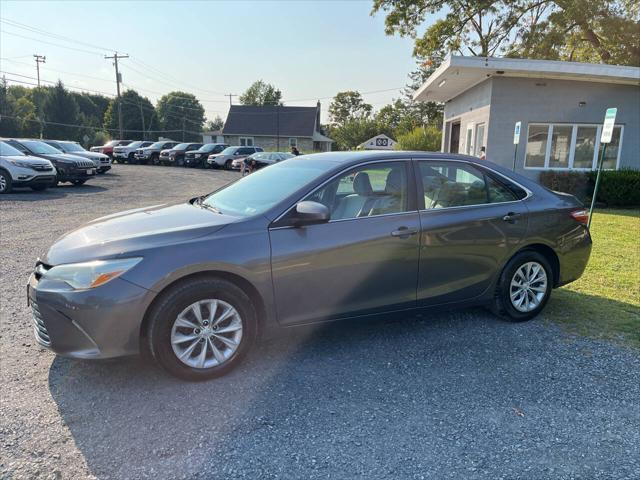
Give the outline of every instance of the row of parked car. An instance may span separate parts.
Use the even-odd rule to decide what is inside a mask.
[[[0,138],[0,193],[8,193],[15,187],[29,187],[34,190],[39,191],[58,184],[68,182],[78,187],[97,174],[103,173],[111,169],[112,161],[109,156],[101,153],[87,151],[79,143],[70,141],[32,139]]]
[[[177,142],[168,140],[154,142],[148,141],[112,140],[104,145],[90,148],[92,152],[101,153],[111,156],[113,160],[120,163],[145,164],[202,168],[219,168],[243,170],[242,165],[245,159],[250,158],[256,168],[288,158],[294,155],[284,152],[263,152],[263,148],[251,146],[232,146],[222,143]]]

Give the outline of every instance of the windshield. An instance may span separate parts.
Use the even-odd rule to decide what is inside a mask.
[[[43,142],[31,140],[23,140],[19,142],[22,144],[35,154],[59,154],[64,153],[59,150]]]
[[[158,141],[160,142],[156,142],[149,146],[149,148],[154,148],[156,149],[163,148],[163,146],[167,143],[164,141]]]
[[[129,148],[136,148],[142,145],[144,143],[141,141],[136,141],[131,143],[130,143],[127,145],[125,145]]]
[[[295,162],[278,163],[258,171],[208,196],[203,203],[208,206],[214,208],[224,214],[242,217],[247,217],[263,213],[335,165],[331,162],[304,160]]]
[[[201,147],[200,147],[199,151],[204,152],[210,152],[214,150],[218,145],[214,144],[206,144]]]
[[[232,155],[237,149],[237,147],[228,147],[222,151],[221,154],[222,155]]]
[[[78,144],[71,142],[64,142],[60,143],[60,144],[62,148],[63,148],[65,152],[82,152],[86,150],[83,147]]]
[[[191,144],[189,143],[181,143],[173,147],[173,149],[178,150],[184,150]]]
[[[24,153],[20,152],[20,151],[9,145],[4,142],[0,142],[0,156],[24,156]]]
[[[114,146],[118,145],[119,141],[117,140],[112,140],[108,142],[103,146],[105,146],[109,147],[110,146]]]

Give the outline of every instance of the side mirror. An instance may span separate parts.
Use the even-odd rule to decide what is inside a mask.
[[[297,203],[295,208],[294,223],[295,226],[300,226],[324,223],[328,222],[330,219],[330,212],[327,206],[320,203],[311,201],[304,201]]]

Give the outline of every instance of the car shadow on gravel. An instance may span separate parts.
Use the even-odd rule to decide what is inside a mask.
[[[4,194],[0,198],[2,200],[25,202],[32,202],[45,201],[63,198],[69,196],[84,196],[106,191],[106,188],[98,185],[85,184],[81,186],[77,186],[68,184],[63,184],[56,187],[49,188],[43,191],[34,191],[30,189],[17,189],[8,194]]]
[[[238,369],[219,379],[198,384],[176,380],[138,357],[98,362],[84,362],[55,358],[49,371],[50,393],[92,473],[99,478],[295,478],[464,478],[474,477],[493,478],[558,478],[566,475],[586,478],[616,466],[633,445],[638,414],[601,398],[603,389],[615,388],[623,403],[639,392],[622,393],[621,386],[638,372],[638,361],[627,363],[627,373],[603,371],[600,354],[583,354],[583,346],[559,341],[560,331],[536,321],[520,324],[505,323],[479,309],[451,313],[326,324],[259,344]],[[616,430],[616,441],[601,440],[607,429]],[[627,417],[617,425],[610,425],[617,413]]]

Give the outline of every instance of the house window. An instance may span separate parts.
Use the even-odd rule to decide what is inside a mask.
[[[473,126],[472,124],[467,127],[466,134],[465,154],[470,155],[473,153],[473,144],[472,146],[473,138]]]
[[[240,137],[240,146],[254,146],[254,141],[253,137]]]
[[[289,147],[296,147],[296,149],[298,144],[297,142],[297,138],[289,138]]]
[[[476,125],[475,144],[474,154],[476,157],[480,157],[481,151],[481,147],[484,146],[485,123],[480,123]]]
[[[601,149],[600,141],[601,125],[567,124],[530,124],[528,128],[527,143],[525,158],[525,168],[536,169],[596,169]],[[611,142],[608,144],[603,165],[603,169],[616,169],[619,163],[620,153],[623,134],[623,126],[615,125]]]

